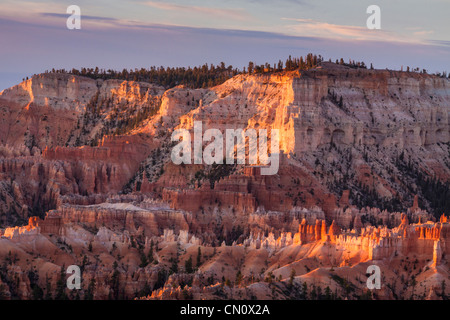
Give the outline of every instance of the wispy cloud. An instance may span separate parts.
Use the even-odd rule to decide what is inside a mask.
[[[296,22],[295,24],[289,25],[287,27],[291,34],[295,34],[303,36],[307,36],[338,39],[361,40],[386,41],[400,41],[404,40],[399,36],[386,30],[370,30],[364,26],[355,26],[335,24],[319,21],[312,19],[302,19],[282,18],[282,20],[286,20]]]
[[[421,30],[423,31],[418,31],[413,33],[414,35],[419,36],[426,36],[434,33],[434,30]]]
[[[442,40],[428,40],[428,44],[429,43],[433,45],[443,46],[446,47],[450,47],[450,41]]]
[[[199,14],[210,15],[218,17],[231,19],[240,20],[248,19],[250,16],[245,10],[241,9],[230,9],[218,8],[199,6],[190,6],[172,3],[159,2],[155,1],[148,1],[144,3],[148,6],[162,10],[179,12],[180,13],[190,12],[192,13]]]
[[[82,19],[92,20],[105,21],[119,21],[118,19],[109,17],[96,16],[86,15],[81,15]],[[42,12],[44,13],[40,13],[40,15],[48,17],[52,17],[61,18],[67,19],[69,16],[69,14],[56,13],[48,12]]]

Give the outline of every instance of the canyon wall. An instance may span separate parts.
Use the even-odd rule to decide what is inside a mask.
[[[196,89],[179,86],[169,89],[143,82],[93,79],[61,73],[40,74],[0,93],[0,257],[8,264],[1,279],[19,279],[19,289],[13,281],[4,282],[9,297],[31,298],[36,284],[26,274],[39,273],[38,287],[46,288],[45,278],[54,287],[58,282],[61,266],[75,264],[85,266],[85,296],[90,282],[96,280],[95,297],[100,299],[143,296],[173,298],[190,292],[197,298],[211,298],[222,289],[224,296],[238,294],[243,298],[271,297],[271,280],[287,288],[292,270],[298,273],[291,283],[330,286],[332,290],[340,290],[341,277],[356,286],[370,263],[380,265],[391,284],[383,288],[380,297],[391,298],[402,294],[414,298],[414,291],[394,286],[397,282],[408,283],[412,277],[429,290],[428,298],[445,297],[441,284],[448,282],[449,224],[444,212],[448,216],[450,84],[448,79],[425,74],[345,67],[328,62],[307,71],[278,72],[267,74],[240,74],[215,87]],[[263,176],[260,165],[175,165],[170,158],[172,148],[171,133],[180,127],[192,130],[195,121],[202,121],[203,129],[278,129],[280,133],[280,167],[275,175]],[[224,280],[236,279],[238,270],[244,278],[242,287],[223,289]],[[188,272],[188,261],[198,257],[197,274]]]

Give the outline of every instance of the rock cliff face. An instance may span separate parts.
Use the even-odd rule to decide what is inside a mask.
[[[35,76],[22,83],[2,92],[0,97],[2,109],[2,124],[1,141],[3,145],[9,145],[13,147],[18,147],[28,143],[30,148],[37,147],[43,148],[47,145],[52,146],[65,144],[73,127],[77,124],[77,119],[84,110],[86,106],[95,93],[97,88],[96,81],[79,77],[59,74],[46,74]]]
[[[127,108],[132,111],[123,111],[131,118],[149,108],[154,108],[164,91],[162,88],[149,84],[112,80],[104,81],[63,74],[41,74],[9,89],[2,91],[0,95],[0,105],[2,109],[0,136],[1,140],[0,153],[1,198],[0,204],[3,208],[1,218],[1,222],[9,224],[25,220],[28,216],[37,214],[43,216],[46,211],[54,208],[61,203],[60,196],[102,194],[120,191],[135,173],[141,163],[157,143],[146,135],[141,134],[127,135],[104,135],[115,129],[113,121],[118,113]],[[98,139],[98,145],[76,147],[84,142],[92,144]]]
[[[124,106],[138,110],[151,105],[164,93],[163,88],[146,83],[139,83],[116,80],[94,80],[89,78],[59,73],[49,73],[34,76],[30,79],[11,88],[3,90],[0,94],[1,118],[2,123],[0,131],[1,143],[15,148],[19,148],[25,145],[30,149],[36,147],[42,150],[47,147],[54,148],[58,146],[72,146],[78,143],[76,138],[87,141],[100,131],[108,118],[112,117],[122,110]],[[102,118],[102,123],[91,121],[94,116]]]
[[[299,142],[296,146],[296,151],[313,150],[322,144],[333,142],[338,145],[377,145],[381,148],[397,147],[401,149],[409,147],[422,147],[439,143],[448,143],[449,139],[448,130],[448,101],[449,83],[447,79],[408,73],[385,71],[349,71],[322,69],[308,72],[306,84],[300,77],[294,84],[296,94],[294,102],[305,106],[303,113],[303,122],[296,131]],[[320,122],[324,127],[316,127]],[[306,126],[309,121],[313,126]]]
[[[181,86],[167,89],[149,83],[113,80],[99,80],[59,73],[41,74],[0,93],[0,259],[8,266],[1,269],[0,298],[39,298],[39,288],[55,287],[61,274],[61,265],[83,265],[83,288],[78,294],[97,299],[147,297],[154,299],[167,298],[302,298],[302,285],[328,287],[342,298],[358,298],[356,292],[368,293],[360,279],[370,264],[377,264],[383,270],[386,283],[373,297],[391,299],[401,296],[419,298],[445,298],[448,293],[450,234],[448,220],[442,213],[449,214],[450,140],[450,80],[430,75],[382,70],[355,69],[323,62],[319,67],[302,72],[280,72],[262,75],[241,74],[213,88],[192,89]],[[204,129],[278,129],[280,133],[280,167],[276,175],[261,175],[261,167],[245,165],[176,165],[170,161],[172,131],[181,128],[192,130],[195,121],[201,121]],[[269,284],[275,280],[287,290],[277,297]],[[413,280],[426,289],[425,294],[403,285]],[[196,274],[189,267],[189,259],[199,269]],[[225,280],[236,280],[233,287],[224,285]],[[347,279],[353,295],[345,288],[343,279]]]
[[[233,128],[271,128],[280,130],[280,148],[285,156],[277,177],[264,182],[259,191],[252,192],[255,201],[252,208],[262,205],[269,210],[288,210],[297,205],[307,206],[320,205],[329,215],[336,207],[336,200],[347,188],[349,203],[360,207],[385,205],[382,209],[399,210],[410,205],[414,194],[420,194],[423,207],[439,216],[441,208],[437,208],[424,186],[426,177],[435,176],[444,184],[448,182],[449,104],[449,80],[422,74],[381,70],[353,69],[326,63],[318,68],[303,72],[277,73],[270,75],[239,75],[216,87],[208,89],[191,89],[180,87],[167,90],[151,84],[112,80],[103,81],[65,74],[42,74],[2,92],[0,98],[3,111],[2,154],[7,158],[42,153],[44,160],[70,161],[75,158],[82,165],[83,177],[78,178],[78,193],[93,193],[118,192],[132,177],[131,188],[135,190],[157,190],[162,193],[162,187],[185,188],[198,171],[209,170],[202,167],[184,172],[170,165],[170,148],[159,149],[169,138],[171,130],[182,127],[192,129],[194,121],[203,121],[203,130],[214,128],[222,130]],[[125,132],[120,127],[131,120],[135,122],[135,126],[128,126],[128,136],[118,136],[110,133]],[[224,191],[225,181],[218,181],[217,192]],[[99,145],[92,147],[72,148],[81,143]],[[271,197],[283,198],[274,209]],[[124,113],[128,120],[119,122],[113,120]],[[238,173],[232,184],[246,177]],[[150,111],[153,116],[143,120],[138,114],[148,115]],[[15,197],[5,189],[4,196]],[[21,212],[20,206],[27,203],[20,203],[15,210]],[[148,179],[142,179],[144,170]]]

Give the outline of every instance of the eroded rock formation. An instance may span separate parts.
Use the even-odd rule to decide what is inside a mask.
[[[3,262],[0,297],[26,299],[39,298],[57,285],[63,266],[74,264],[83,266],[83,289],[77,293],[84,298],[104,299],[146,297],[154,299],[215,298],[301,298],[302,285],[327,287],[341,298],[358,299],[356,292],[368,292],[361,284],[368,265],[379,264],[386,282],[374,297],[392,299],[400,296],[418,298],[445,298],[448,292],[450,236],[448,218],[448,203],[437,197],[447,194],[450,174],[448,163],[449,143],[450,83],[448,79],[417,73],[357,69],[323,63],[319,67],[303,72],[279,72],[267,75],[241,74],[213,88],[192,89],[181,86],[169,89],[147,83],[115,80],[97,80],[66,74],[41,74],[0,93],[0,258]],[[236,165],[175,165],[170,159],[172,131],[181,128],[192,130],[195,121],[201,121],[204,129],[278,129],[280,133],[280,166],[276,175],[261,176],[260,166]],[[283,296],[270,289],[273,280],[286,289]],[[413,280],[420,284],[423,293],[407,286]],[[75,298],[75,291],[65,293]]]

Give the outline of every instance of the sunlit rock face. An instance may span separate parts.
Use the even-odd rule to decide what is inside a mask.
[[[356,193],[367,193],[364,188],[372,190],[381,198],[399,198],[404,207],[410,206],[414,196],[404,185],[417,183],[411,179],[410,175],[417,175],[414,170],[419,171],[425,175],[434,175],[443,181],[448,181],[450,172],[445,158],[448,152],[449,132],[448,120],[449,108],[449,80],[423,74],[375,70],[352,69],[325,63],[322,67],[300,73],[296,72],[272,75],[238,76],[214,88],[204,94],[199,105],[174,121],[178,128],[192,129],[195,121],[202,121],[204,130],[217,128],[223,131],[227,128],[272,128],[280,130],[280,149],[286,157],[276,178],[267,177],[259,189],[266,189],[269,184],[273,193],[278,191],[277,186],[282,185],[280,196],[286,209],[277,208],[273,210],[285,210],[300,202],[303,206],[320,205],[328,214],[336,208],[336,200],[345,189],[345,185],[351,184],[350,202],[355,203]],[[173,113],[184,109],[180,107],[180,95],[178,91]],[[307,185],[314,186],[314,196],[308,191],[295,189]],[[267,209],[266,196],[256,198],[256,207],[262,203]],[[166,174],[172,182],[177,179],[171,175],[172,168],[168,167]],[[284,196],[287,189],[294,190],[290,199]],[[188,182],[193,173],[186,171],[184,176]],[[301,177],[299,183],[290,181],[294,176]],[[430,209],[428,200],[423,199],[425,208]],[[414,169],[404,169],[411,163]],[[303,191],[302,196],[295,197],[299,192]],[[184,173],[178,171],[177,178]],[[177,200],[181,196],[173,193]],[[168,182],[163,176],[161,181]],[[165,114],[171,114],[166,108]],[[217,187],[225,183],[220,181]]]
[[[448,264],[450,238],[447,208],[440,206],[433,194],[443,195],[449,179],[449,140],[450,80],[430,75],[382,70],[354,69],[323,62],[320,67],[302,72],[284,72],[260,75],[240,74],[215,87],[196,89],[179,86],[168,89],[149,83],[115,80],[98,80],[66,74],[41,74],[0,93],[0,260],[6,264],[0,297],[32,299],[39,295],[36,284],[47,294],[47,281],[55,289],[63,266],[83,265],[83,287],[79,295],[99,299],[133,298],[170,299],[214,299],[218,298],[259,299],[312,298],[312,286],[328,287],[341,298],[358,299],[360,294],[368,294],[364,279],[368,265],[376,264],[382,269],[385,283],[372,297],[386,299],[405,297],[439,299],[449,293]],[[276,175],[261,175],[261,166],[237,165],[233,166],[175,165],[170,158],[172,148],[171,133],[176,129],[193,129],[195,121],[201,121],[203,129],[278,129],[280,134],[280,166]],[[272,291],[271,282],[283,287],[282,293]],[[354,290],[347,290],[340,279],[345,279]],[[309,288],[306,296],[302,294],[303,283]],[[411,288],[413,275],[418,287]],[[29,274],[39,274],[38,280]],[[95,288],[88,285],[95,280]]]
[[[303,116],[296,132],[299,138],[299,144],[296,144],[296,151],[313,150],[322,144],[333,142],[339,145],[376,145],[387,148],[395,146],[401,149],[409,147],[420,147],[449,141],[448,128],[448,117],[449,81],[444,78],[435,79],[429,76],[389,71],[360,71],[330,70],[326,69],[306,73],[311,79],[304,80],[300,77],[294,84],[295,98],[294,103],[304,107]]]

